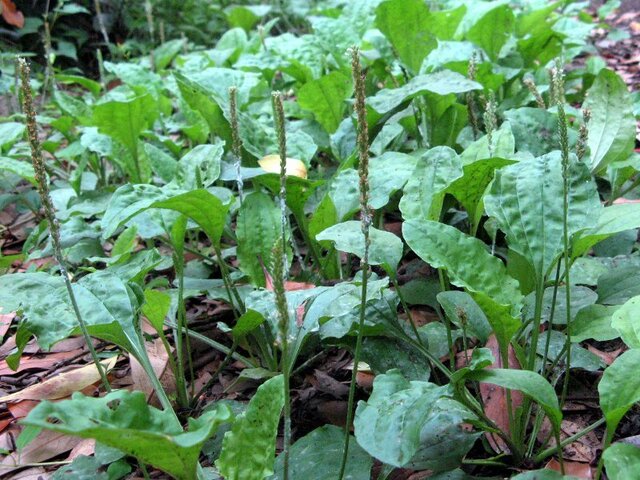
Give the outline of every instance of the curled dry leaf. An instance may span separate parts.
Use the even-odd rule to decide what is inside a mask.
[[[0,398],[0,402],[12,402],[22,400],[51,400],[63,398],[94,384],[100,380],[99,372],[94,364],[90,364],[83,367],[67,372],[61,374],[46,380],[41,383],[35,384],[23,390]],[[116,355],[111,358],[102,362],[107,371],[111,370],[115,366],[117,359]]]
[[[512,389],[507,396],[507,389],[492,384],[484,383],[480,383],[480,392],[485,408],[485,414],[502,430],[507,433],[510,433],[509,422],[509,408],[513,413],[517,407],[521,406],[523,400],[523,396],[521,392]],[[487,368],[501,368],[520,369],[521,367],[511,346],[509,344],[508,355],[508,365],[503,365],[496,336],[492,334],[488,339],[485,347],[490,349],[496,361]],[[497,435],[486,432],[485,434],[489,443],[496,452],[501,453],[509,453],[510,451],[504,440]],[[510,396],[511,404],[508,403],[508,396]]]
[[[286,167],[285,171],[287,176],[294,176],[305,179],[307,178],[307,169],[305,164],[301,160],[292,158],[286,158]],[[276,154],[271,155],[267,155],[258,161],[258,163],[262,169],[269,173],[273,173],[280,174],[280,156]]]

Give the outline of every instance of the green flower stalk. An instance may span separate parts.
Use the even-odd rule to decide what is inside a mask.
[[[236,181],[240,203],[243,201],[243,182],[241,174],[242,142],[240,136],[237,109],[237,87],[235,86],[229,87],[230,115],[230,122],[232,134],[232,150],[234,157],[234,162],[236,177]]]
[[[37,182],[37,187],[46,218],[49,224],[50,237],[55,258],[59,265],[60,271],[65,283],[69,297],[81,331],[106,391],[110,392],[111,388],[103,365],[100,361],[85,323],[79,309],[67,271],[60,242],[60,229],[58,221],[55,215],[55,210],[51,199],[41,146],[38,136],[38,131],[32,93],[30,85],[30,68],[27,62],[22,58],[18,58],[18,64],[21,81],[23,111],[26,117],[27,128],[32,156],[32,162]]]
[[[488,145],[489,155],[491,158],[493,155],[493,133],[497,128],[496,105],[495,96],[493,92],[489,92],[488,98],[486,99],[485,110],[483,117],[486,132],[488,141]]]
[[[469,121],[472,128],[474,141],[479,136],[479,124],[476,112],[476,104],[474,92],[471,91],[466,94],[467,108]],[[475,51],[474,51],[469,62],[467,74],[468,79],[475,80],[477,71],[477,56]]]
[[[564,73],[559,60],[556,60],[556,65],[552,72],[552,80],[555,95],[554,102],[557,106],[559,134],[559,140],[562,159],[563,199],[563,247],[564,249],[563,258],[565,270],[566,314],[566,343],[565,347],[566,351],[565,373],[560,405],[563,404],[567,394],[570,374],[571,354],[571,307],[569,233],[568,229],[569,213],[569,188],[570,162],[568,132],[567,121],[564,103]]]
[[[281,92],[273,92],[273,105],[275,117],[278,140],[278,145],[280,161],[280,185],[279,198],[281,213],[281,239],[283,243],[283,248],[282,253],[285,276],[287,262],[285,245],[286,239],[287,220],[286,191],[286,160],[287,156],[286,141],[285,118]]]
[[[583,122],[580,127],[579,132],[579,136],[576,147],[576,151],[578,160],[582,160],[586,154],[588,138],[588,124],[590,120],[591,116],[591,111],[588,109],[582,109],[583,118]]]
[[[523,80],[523,84],[527,87],[531,94],[534,96],[537,106],[542,109],[546,109],[546,105],[544,100],[537,87],[533,78],[531,77],[525,77]]]
[[[359,49],[354,46],[351,51],[352,61],[352,73],[354,82],[355,98],[354,108],[357,118],[357,139],[359,159],[358,169],[359,173],[361,227],[364,239],[364,252],[361,261],[361,268],[362,276],[360,314],[356,344],[354,352],[352,376],[349,391],[347,416],[345,428],[343,455],[338,479],[342,480],[344,477],[348,455],[350,436],[350,426],[353,420],[353,409],[360,354],[361,349],[365,317],[369,263],[369,251],[370,243],[369,232],[372,220],[371,211],[369,204],[369,187],[368,172],[369,156],[368,152],[369,148],[368,125],[366,115],[365,73],[361,70]]]
[[[272,93],[275,123],[278,139],[280,162],[280,184],[279,199],[281,214],[281,234],[273,250],[273,277],[276,305],[279,321],[278,321],[282,352],[281,367],[284,379],[284,430],[283,455],[283,480],[288,480],[289,476],[291,433],[290,365],[289,352],[289,315],[287,301],[285,293],[285,280],[287,276],[286,233],[288,220],[287,216],[286,195],[286,143],[285,116],[281,92]]]

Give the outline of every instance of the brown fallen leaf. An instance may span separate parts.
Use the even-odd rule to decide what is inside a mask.
[[[484,406],[485,414],[505,433],[510,434],[509,421],[509,408],[513,413],[517,407],[521,406],[523,400],[523,396],[519,391],[511,390],[510,395],[511,404],[509,405],[508,401],[507,389],[492,384],[484,383],[480,383],[479,387]],[[487,368],[491,369],[496,368],[503,368],[520,369],[521,367],[517,359],[514,351],[510,344],[508,351],[508,365],[504,367],[496,337],[492,334],[487,341],[485,347],[490,349],[496,361]],[[485,435],[489,443],[497,453],[509,453],[510,451],[504,440],[496,434],[486,432]]]
[[[15,312],[5,314],[0,314],[0,341],[2,340],[10,327],[12,322],[16,315]]]
[[[16,419],[20,419],[26,417],[31,410],[41,402],[34,400],[23,400],[15,403],[10,403],[7,405],[8,409],[12,416]]]
[[[577,478],[591,480],[594,476],[594,471],[588,463],[583,463],[564,460],[563,464],[564,466],[564,474],[570,476],[576,477]],[[553,457],[544,468],[561,472],[561,468],[559,462]]]
[[[145,345],[153,370],[163,386],[167,394],[170,396],[176,392],[176,380],[170,367],[168,354],[160,338],[151,342],[146,342]],[[155,389],[141,365],[133,356],[129,356],[131,371],[131,376],[133,383],[134,389],[144,392],[147,399],[151,405],[159,407],[160,403],[155,393]]]
[[[70,396],[73,393],[81,390],[100,381],[100,376],[95,364],[90,364],[83,367],[66,372],[48,379],[41,383],[35,384],[22,390],[0,398],[0,402],[12,402],[22,400],[49,400],[58,399]],[[107,371],[111,370],[115,365],[117,361],[117,355],[111,358],[102,362]]]
[[[73,358],[74,357],[83,353],[81,349],[69,352],[60,352],[45,354],[38,354],[21,358],[19,367],[15,371],[10,368],[5,360],[0,361],[0,375],[5,376],[10,376],[28,370],[47,370],[55,366],[56,363]]]
[[[624,352],[622,347],[615,350],[609,352],[605,352],[600,350],[596,348],[591,345],[587,345],[587,349],[592,353],[596,355],[607,365],[611,365],[615,360],[619,356]]]
[[[39,463],[54,458],[71,450],[80,443],[82,439],[47,430],[43,430],[38,436],[19,452],[14,452],[4,458],[0,463],[0,477],[14,471],[23,468],[21,465]]]
[[[5,480],[46,480],[50,478],[50,476],[43,467],[33,467],[18,472],[5,478]]]

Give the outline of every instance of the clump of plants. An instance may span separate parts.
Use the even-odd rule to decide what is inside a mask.
[[[6,87],[23,105],[0,125],[0,178],[3,204],[34,213],[36,221],[19,254],[0,256],[0,313],[15,312],[15,347],[5,361],[16,370],[30,340],[46,351],[69,336],[82,335],[101,382],[101,395],[40,402],[23,420],[22,447],[42,429],[92,439],[120,466],[109,478],[154,467],[177,479],[364,479],[430,471],[430,478],[564,478],[573,462],[564,449],[596,431],[604,450],[591,464],[597,478],[630,479],[640,467],[640,450],[617,436],[626,413],[640,400],[634,374],[640,347],[634,321],[639,306],[637,236],[640,208],[632,199],[639,183],[632,99],[622,79],[593,56],[584,67],[565,69],[576,57],[591,52],[588,35],[596,20],[564,3],[379,0],[271,6],[231,5],[216,14],[230,26],[214,45],[198,46],[170,38],[137,58],[103,60],[99,82],[48,65],[41,84],[21,57]],[[336,348],[352,353],[349,381],[342,427],[321,423],[304,432],[294,421],[305,406],[296,393],[307,372]],[[110,370],[122,354],[134,359],[147,377],[159,404],[152,406],[142,392],[111,388]],[[577,379],[596,391],[600,409],[589,424],[566,435]],[[212,391],[229,368],[256,387],[246,403],[213,398]],[[195,347],[203,343],[219,360],[208,381],[198,383]],[[151,340],[164,349],[174,386],[163,385],[148,356]],[[606,365],[593,348],[613,340],[625,351]],[[222,304],[217,316],[197,317],[192,309],[206,300]],[[86,457],[58,470],[56,476],[74,475]],[[47,98],[38,113],[31,89]],[[110,471],[97,459],[90,467],[99,475]],[[18,272],[14,265],[51,258]],[[156,41],[156,24],[150,19],[147,32]],[[372,386],[361,386],[363,374],[373,376]],[[543,469],[553,458],[558,469]]]

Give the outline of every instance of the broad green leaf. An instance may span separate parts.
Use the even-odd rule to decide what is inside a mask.
[[[640,377],[637,373],[640,362],[640,350],[633,349],[625,352],[616,359],[604,372],[598,386],[600,405],[605,417],[607,426],[607,438],[612,438],[621,419],[634,404],[640,401]]]
[[[224,146],[221,141],[215,144],[210,144],[198,145],[181,158],[177,166],[176,177],[178,185],[187,190],[210,187],[219,177],[221,170],[220,162],[224,151]]]
[[[440,292],[437,296],[437,301],[442,307],[448,319],[459,328],[466,329],[466,333],[477,337],[483,344],[492,332],[492,328],[487,319],[487,317],[483,311],[469,294],[465,292],[452,290],[450,291]]]
[[[515,141],[516,149],[520,152],[529,152],[534,156],[541,156],[549,152],[558,148],[558,138],[557,134],[558,122],[557,114],[539,108],[527,107],[524,107],[515,109],[504,111],[505,118],[510,122]],[[569,141],[569,148],[574,148],[577,138],[577,133],[572,129],[568,129]]]
[[[178,165],[178,163],[175,158],[170,155],[163,150],[149,143],[144,143],[144,150],[149,160],[153,172],[166,182],[171,181],[175,176]]]
[[[606,305],[619,305],[623,304],[633,297],[640,295],[640,272],[635,266],[627,266],[621,268],[608,271],[599,277],[597,290],[598,294],[598,303]]]
[[[289,478],[294,479],[317,480],[334,480],[339,477],[344,437],[343,429],[333,425],[326,425],[314,430],[294,443],[290,450]],[[371,476],[372,459],[355,441],[352,436],[350,444],[344,478],[350,480],[369,480]],[[275,473],[269,480],[283,480],[283,455],[278,455],[275,466]]]
[[[228,201],[224,203],[217,197],[205,189],[195,190],[184,193],[172,186],[162,188],[151,185],[137,184],[139,185],[126,184],[116,190],[111,199],[101,222],[103,231],[102,235],[105,240],[115,233],[117,229],[135,216],[151,208],[162,208],[179,212],[196,222],[205,232],[214,244],[219,243],[229,207]]]
[[[43,350],[49,350],[52,345],[70,336],[80,334],[78,322],[62,278],[41,272],[34,273],[22,273],[0,276],[0,303],[4,312],[21,311],[23,318],[19,325],[17,337],[18,352],[12,355],[9,360],[11,367],[17,367],[20,354],[26,343],[34,335],[37,339],[38,343]],[[132,303],[132,295],[126,284],[119,278],[108,271],[99,271],[83,277],[73,287],[80,311],[91,335],[116,344],[130,351],[137,351],[140,342],[137,332],[135,307]]]
[[[147,289],[144,292],[145,303],[142,307],[142,313],[150,322],[157,332],[162,333],[163,331],[165,318],[169,312],[171,304],[171,295],[163,291]]]
[[[468,30],[466,34],[466,38],[482,48],[494,62],[498,59],[501,50],[504,45],[514,30],[515,16],[511,7],[507,5],[499,5],[487,13]]]
[[[634,478],[640,478],[640,448],[634,444],[617,442],[608,447],[603,453],[603,457],[607,478],[611,480],[626,480]]]
[[[484,293],[476,292],[471,292],[472,298],[480,307],[485,314],[494,334],[495,334],[501,348],[507,348],[509,343],[513,336],[523,324],[515,311],[520,301],[515,302],[516,308],[509,305],[504,305],[493,299]]]
[[[13,122],[4,122],[0,124],[0,151],[7,149],[23,137],[26,127],[23,123]]]
[[[396,370],[391,370],[386,374],[377,376],[374,381],[373,391],[367,402],[360,402],[357,409],[354,423],[355,435],[359,445],[371,455],[384,463],[397,467],[404,467],[417,470],[426,469],[437,471],[445,471],[457,467],[477,438],[479,434],[464,431],[461,424],[474,418],[474,414],[450,397],[448,388],[422,381],[408,381]]]
[[[275,454],[275,444],[279,420],[284,403],[284,394],[283,389],[284,379],[281,374],[267,381],[259,387],[249,403],[245,412],[237,417],[230,432],[226,432],[223,442],[222,452],[215,464],[226,480],[262,480],[273,473]]]
[[[173,60],[181,51],[186,43],[186,39],[181,38],[167,41],[163,43],[154,49],[152,58],[155,64],[155,70],[157,71],[162,70],[169,66]]]
[[[619,332],[611,325],[613,313],[620,307],[616,306],[607,306],[595,304],[581,309],[577,314],[571,326],[571,338],[573,342],[578,343],[588,339],[594,339],[598,341],[603,341],[612,340],[619,337]]]
[[[345,100],[351,95],[352,89],[352,82],[349,76],[337,71],[335,71],[304,84],[302,88],[298,91],[298,103],[302,109],[311,111],[327,133],[331,134],[335,132],[343,118],[346,108]]]
[[[550,154],[517,163],[497,171],[489,193],[484,197],[485,208],[488,214],[496,219],[501,229],[506,235],[509,248],[525,258],[534,269],[536,282],[542,282],[563,250],[563,188],[561,158],[558,151]],[[569,236],[595,223],[594,217],[598,214],[601,207],[596,186],[586,165],[577,162],[574,156],[569,169]]]
[[[423,94],[429,92],[439,95],[447,95],[453,93],[463,93],[475,90],[479,90],[483,87],[476,82],[470,80],[461,74],[446,70],[434,73],[415,76],[406,84],[398,88],[380,90],[375,96],[367,98],[367,105],[377,112],[383,114],[392,111],[415,97]]]
[[[236,224],[237,248],[237,255],[241,270],[248,274],[255,285],[262,287],[266,286],[263,266],[270,270],[274,261],[272,251],[276,242],[281,236],[281,213],[280,209],[269,195],[258,191],[246,196],[239,210]]]
[[[35,178],[35,174],[33,168],[31,164],[27,162],[18,160],[12,158],[0,156],[0,173],[4,173],[7,172],[15,174],[23,178],[28,181],[33,185],[37,185]]]
[[[184,431],[172,412],[162,411],[147,405],[143,392],[114,391],[101,398],[88,397],[76,392],[70,400],[64,400],[56,403],[42,402],[23,420],[24,424],[83,438],[94,439],[102,444],[116,448],[181,480],[191,480],[195,478],[199,454],[204,442],[214,434],[220,424],[231,421],[232,416],[228,407],[224,405],[206,413],[197,419],[189,419],[188,431]]]
[[[588,92],[584,107],[591,111],[591,118],[588,124],[588,145],[590,149],[591,169],[596,174],[602,173],[612,162],[625,160],[633,152],[636,131],[635,120],[632,109],[632,102],[625,82],[613,71],[606,69],[601,69]]]
[[[423,60],[430,51],[437,47],[438,41],[450,39],[464,13],[464,8],[439,12],[437,11],[432,12],[422,0],[388,0],[381,3],[376,10],[376,25],[392,44],[399,57],[410,70],[416,73],[420,70]]]
[[[554,287],[547,287],[544,291],[542,302],[541,323],[549,322],[551,317],[551,311],[554,310],[553,323],[556,325],[566,325],[567,316],[566,297],[566,286],[562,285],[557,288],[556,297],[554,303]],[[596,303],[598,296],[592,289],[582,286],[573,285],[570,289],[571,297],[571,320],[575,319],[576,315],[584,308],[591,306]],[[523,320],[532,320],[534,316],[536,298],[533,291],[525,299]]]
[[[518,303],[522,296],[518,288],[517,282],[507,274],[505,266],[500,260],[489,253],[485,244],[476,238],[471,237],[448,225],[433,221],[425,220],[410,220],[403,223],[403,235],[410,248],[421,258],[435,268],[443,268],[447,271],[451,281],[454,285],[465,288],[472,292],[483,293],[500,303],[506,305]]]
[[[529,396],[540,405],[548,416],[555,428],[559,429],[562,418],[562,414],[554,388],[539,374],[531,371],[508,369],[486,369],[472,371],[468,373],[467,378],[479,381],[484,383],[488,383],[511,389],[518,390]]]
[[[640,296],[636,296],[630,299],[614,312],[611,318],[611,327],[618,331],[622,339],[628,347],[636,349],[640,348],[640,325],[638,321],[638,317],[640,313]]]
[[[360,360],[367,364],[375,375],[384,374],[393,368],[398,369],[403,376],[409,380],[428,380],[430,375],[429,363],[425,361],[424,355],[413,346],[403,341],[392,338],[367,336],[363,340]],[[425,332],[421,329],[420,334],[425,333],[424,337],[428,337],[428,344],[429,348],[440,346],[431,341],[435,336],[433,331]],[[445,326],[438,322],[432,322],[425,326]],[[447,350],[446,336],[443,344]]]
[[[230,206],[230,203],[224,203],[216,196],[204,189],[190,191],[164,200],[157,201],[150,205],[151,208],[162,208],[177,211],[196,222],[203,230],[214,245],[218,245],[226,222],[227,213]]]
[[[482,199],[487,187],[493,178],[496,170],[516,162],[500,158],[491,158],[476,161],[464,165],[462,177],[454,181],[447,189],[447,193],[451,193],[462,205],[465,208],[475,230],[479,224],[484,212],[484,205]]]
[[[601,209],[595,226],[582,232],[574,238],[572,253],[574,257],[581,256],[591,247],[601,241],[615,234],[640,227],[640,204],[634,203],[626,203],[612,205]]]
[[[371,157],[369,164],[369,186],[370,190],[369,205],[375,210],[380,209],[387,205],[393,193],[403,188],[403,187],[415,169],[418,159],[414,156],[396,152],[386,151],[379,156]]]
[[[515,141],[510,122],[504,122],[498,130],[492,134],[491,149],[489,143],[489,139],[486,134],[466,147],[460,155],[464,166],[468,165],[477,161],[492,158],[499,158],[510,159],[513,157],[515,149]]]
[[[403,194],[399,207],[405,220],[420,219],[426,219],[435,220],[439,219],[445,190],[456,180],[463,176],[461,159],[454,150],[445,146],[431,148],[418,159],[415,169],[404,187]]]
[[[524,472],[512,477],[511,480],[575,480],[575,477],[562,475],[561,473],[554,470],[546,469],[542,469],[540,470],[536,470]]]
[[[149,128],[158,115],[156,103],[153,97],[149,94],[142,95],[121,95],[110,100],[97,103],[94,107],[93,120],[100,132],[108,135],[122,143],[135,158],[137,154],[138,139],[142,131]]]
[[[403,253],[403,244],[401,239],[392,233],[371,227],[369,229],[369,240],[370,240],[368,261],[372,265],[382,265],[389,275],[394,275]],[[347,221],[328,228],[316,235],[318,241],[333,241],[337,250],[353,254],[362,259],[364,255],[365,244],[361,221]]]

